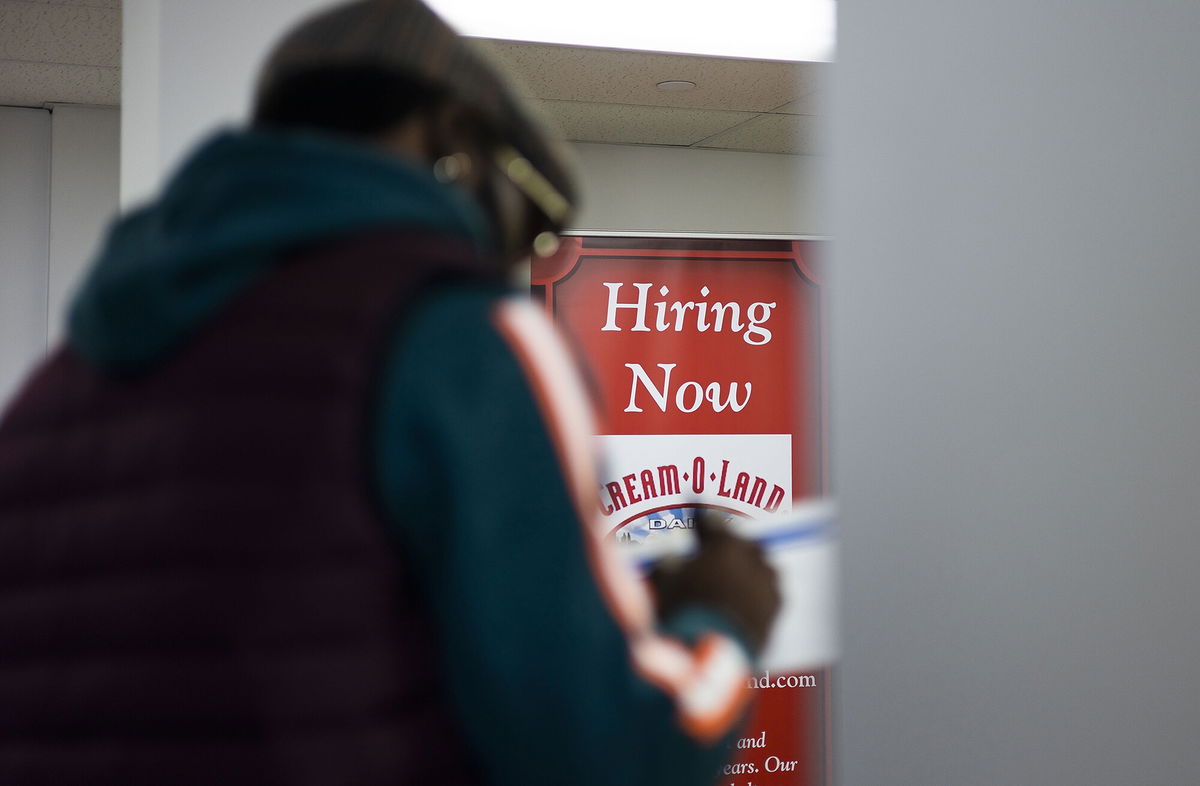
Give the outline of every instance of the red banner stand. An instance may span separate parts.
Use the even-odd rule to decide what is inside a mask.
[[[532,261],[531,291],[577,347],[599,401],[601,435],[624,454],[597,492],[609,535],[627,540],[653,535],[655,527],[687,526],[680,500],[692,491],[702,507],[717,507],[748,518],[782,514],[791,501],[823,496],[827,488],[821,280],[816,261],[823,241],[773,239],[568,236],[553,256]],[[824,786],[831,783],[831,662],[800,673],[768,673],[756,679],[755,708],[719,783],[723,786]],[[660,459],[639,476],[639,453],[667,456],[676,444],[678,459]],[[696,449],[708,441],[726,452]],[[764,469],[763,455],[779,456]]]

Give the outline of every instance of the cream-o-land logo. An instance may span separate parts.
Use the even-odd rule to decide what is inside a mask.
[[[741,518],[757,520],[783,518],[791,509],[791,434],[727,434],[705,435],[676,434],[672,435],[608,435],[600,437],[606,464],[599,490],[600,508],[605,528],[619,543],[640,544],[671,533],[693,529],[696,507],[716,508]]]

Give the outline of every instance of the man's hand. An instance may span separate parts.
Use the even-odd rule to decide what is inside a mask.
[[[755,654],[761,653],[781,602],[776,572],[766,561],[762,549],[756,544],[732,533],[716,511],[702,510],[698,512],[695,530],[700,547],[694,555],[682,560],[667,560],[655,566],[649,578],[657,600],[658,617],[661,621],[690,606],[705,606],[724,613],[744,632]]]

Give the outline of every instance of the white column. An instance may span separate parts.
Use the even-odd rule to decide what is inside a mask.
[[[841,39],[835,86],[834,262],[832,266],[834,478],[842,511],[845,655],[839,676],[842,785],[892,784],[1194,784],[1200,768],[1200,387],[1200,46],[1200,3],[1099,0],[1085,4],[1023,0],[860,0],[839,4]]]
[[[120,127],[120,205],[124,209],[149,198],[157,188],[162,166],[159,153],[161,131],[160,110],[160,0],[124,0],[122,15],[122,61],[121,80],[122,113]]]
[[[11,394],[47,346],[47,269],[49,237],[50,149],[50,114],[46,110],[0,107],[0,411],[4,408]]]
[[[313,9],[328,5],[327,0],[203,0],[125,0],[123,12],[122,121],[121,204],[127,207],[155,193],[163,178],[198,141],[221,125],[242,121],[248,110],[257,68],[269,47],[282,32]]]

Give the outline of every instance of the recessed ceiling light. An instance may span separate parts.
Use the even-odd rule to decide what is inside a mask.
[[[656,87],[661,91],[670,92],[679,92],[691,90],[696,87],[696,83],[691,81],[681,80],[668,80],[657,83]]]

